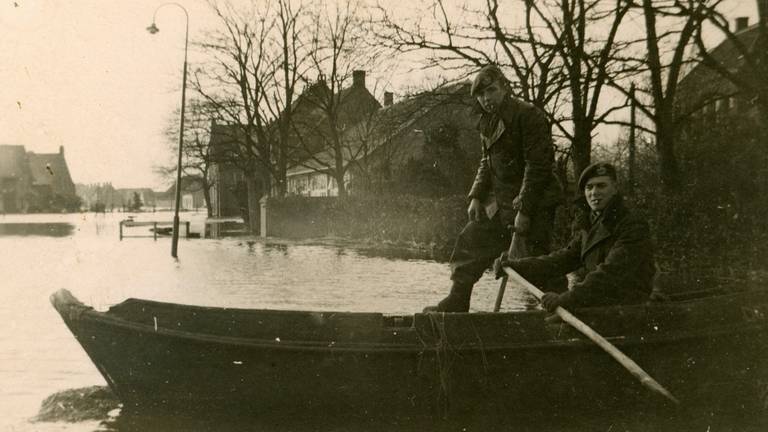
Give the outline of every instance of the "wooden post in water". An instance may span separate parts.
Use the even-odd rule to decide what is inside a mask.
[[[123,221],[120,221],[119,224],[119,233],[120,241],[122,241],[123,237]]]
[[[265,194],[260,200],[260,228],[259,235],[262,237],[267,237],[267,206],[268,198]]]
[[[636,163],[636,144],[635,140],[636,134],[636,112],[635,89],[635,84],[632,82],[630,89],[631,116],[630,121],[630,133],[628,145],[629,149],[628,150],[629,155],[628,158],[628,191],[630,196],[634,195],[635,182],[636,171],[635,167]]]
[[[157,239],[157,222],[154,222],[153,225],[153,235],[155,242]]]

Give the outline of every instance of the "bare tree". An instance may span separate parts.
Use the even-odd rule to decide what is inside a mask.
[[[445,114],[445,110],[458,111],[470,110],[468,86],[464,84],[447,85],[443,83],[435,88],[409,95],[404,95],[401,101],[384,109],[373,111],[351,128],[345,131],[344,138],[351,147],[359,150],[358,157],[349,163],[354,172],[354,179],[361,188],[378,193],[385,192],[395,179],[398,169],[402,168],[415,153],[409,136],[419,134],[423,140],[427,131],[421,129],[429,116],[438,110],[443,109],[438,115],[443,120],[450,117]]]
[[[418,18],[409,22],[394,18],[383,5],[379,7],[380,40],[400,54],[416,51],[431,53],[426,67],[466,71],[467,67],[495,63],[512,72],[511,78],[520,97],[544,109],[555,127],[555,134],[571,145],[564,154],[572,156],[577,172],[589,164],[593,134],[597,126],[608,121],[609,115],[627,105],[622,102],[609,107],[602,95],[608,84],[627,74],[620,53],[634,42],[617,37],[622,23],[631,6],[628,2],[620,0],[614,2],[577,0],[524,1],[522,10],[512,13],[517,6],[502,3],[497,0],[486,0],[483,8],[451,8],[441,0],[433,0],[428,19]],[[516,27],[508,22],[511,15],[524,17]]]
[[[234,128],[237,145],[230,145],[227,151],[228,162],[243,171],[247,186],[249,222],[252,232],[257,229],[258,202],[259,196],[285,193],[285,175],[292,154],[286,137],[289,133],[296,85],[299,81],[303,44],[300,38],[303,13],[302,7],[289,0],[277,0],[234,6],[230,2],[210,0],[210,6],[219,20],[221,29],[209,34],[205,41],[198,44],[210,57],[210,62],[193,74],[192,83],[194,88],[214,110],[218,119]]]
[[[622,79],[627,72],[620,53],[632,44],[633,40],[619,40],[618,35],[621,25],[631,6],[630,2],[619,0],[614,2],[577,0],[560,0],[549,3],[526,0],[527,17],[535,13],[535,20],[544,24],[546,37],[538,37],[533,33],[532,18],[527,18],[527,28],[533,49],[550,48],[557,54],[567,80],[570,116],[563,119],[569,121],[570,127],[566,128],[563,121],[557,124],[560,131],[571,143],[571,153],[575,172],[581,172],[591,162],[592,138],[595,128],[604,123],[612,113],[627,106],[623,104],[605,107],[601,100],[608,81]],[[599,36],[603,32],[590,29],[597,26],[606,28],[605,36]]]
[[[625,55],[626,68],[633,71],[635,79],[640,79],[643,84],[637,85],[635,93],[631,91],[626,79],[610,79],[610,85],[626,96],[628,101],[634,101],[636,108],[652,121],[661,182],[665,190],[669,192],[677,190],[682,183],[681,174],[675,150],[675,141],[688,114],[679,111],[676,106],[679,85],[686,67],[695,61],[689,53],[698,24],[694,18],[682,16],[677,9],[678,0],[628,0],[634,11],[638,11],[642,15],[644,35],[640,41],[642,46],[634,55],[630,54]],[[661,19],[663,25],[658,24]]]
[[[303,164],[319,172],[328,173],[336,182],[339,196],[343,197],[347,195],[346,179],[349,168],[366,151],[364,146],[360,146],[353,140],[345,139],[344,132],[381,106],[365,87],[365,70],[376,64],[377,56],[366,48],[365,35],[360,7],[356,0],[347,0],[343,2],[325,2],[317,5],[313,15],[314,26],[312,30],[314,35],[309,52],[312,72],[319,78],[304,92],[302,101],[307,108],[302,115],[294,117],[296,137],[309,158]]]
[[[291,135],[293,131],[293,115],[297,90],[297,86],[305,73],[306,43],[300,35],[307,30],[305,21],[306,15],[302,6],[295,6],[291,0],[278,0],[278,8],[276,18],[276,36],[280,52],[277,72],[274,76],[275,84],[274,105],[269,105],[277,115],[277,124],[279,143],[276,158],[276,176],[278,196],[285,196],[287,185],[286,177],[288,165],[296,161],[298,154],[296,147],[292,143]]]
[[[193,100],[188,103],[185,126],[184,136],[182,174],[182,187],[203,191],[208,217],[213,216],[211,200],[211,191],[215,180],[210,177],[211,168],[216,161],[210,144],[211,128],[212,120],[216,117],[215,109],[208,104],[199,100]],[[178,112],[174,114],[166,129],[165,134],[172,154],[178,154]],[[176,165],[170,164],[156,167],[155,171],[165,178],[175,179]]]
[[[520,10],[514,10],[515,14],[508,10],[501,11],[498,0],[487,0],[483,8],[453,7],[441,0],[434,0],[424,10],[412,12],[411,17],[406,18],[394,15],[387,6],[379,5],[376,32],[379,43],[397,53],[406,55],[416,52],[427,55],[421,67],[425,69],[436,69],[454,73],[459,78],[466,78],[468,67],[478,67],[488,64],[496,64],[513,72],[512,80],[520,97],[540,107],[556,105],[557,97],[564,84],[563,77],[559,72],[555,53],[551,46],[540,46],[531,43],[535,32],[531,8],[526,9],[524,25],[516,29],[509,29],[499,16],[520,16]]]

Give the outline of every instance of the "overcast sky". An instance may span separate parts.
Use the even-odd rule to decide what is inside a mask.
[[[0,47],[0,144],[24,145],[28,151],[44,153],[56,152],[63,145],[73,181],[83,183],[111,181],[116,187],[163,186],[152,172],[152,165],[167,160],[167,149],[162,132],[172,112],[180,103],[180,80],[183,61],[184,15],[180,8],[163,7],[158,14],[157,24],[161,31],[153,36],[146,31],[159,0],[75,0],[11,1],[3,0],[0,9],[0,26],[3,30]],[[190,38],[213,19],[201,1],[182,1],[190,14]]]
[[[156,20],[161,32],[152,36],[146,31],[156,7],[164,2],[156,0],[38,0],[0,0],[0,88],[0,144],[24,145],[29,152],[52,153],[64,145],[67,161],[74,181],[79,183],[110,182],[117,187],[151,187],[157,189],[167,186],[153,174],[153,165],[167,161],[170,154],[162,132],[180,102],[180,86],[183,57],[184,15],[177,7],[163,7]],[[216,23],[203,0],[180,0],[190,14],[190,39],[194,39]],[[754,0],[732,0],[731,16],[749,15],[754,23]]]

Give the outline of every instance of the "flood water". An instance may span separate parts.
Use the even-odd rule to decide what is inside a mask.
[[[702,431],[768,431],[768,416],[762,414],[733,418],[700,413],[690,416],[632,412],[596,418],[577,413],[551,412],[542,406],[543,414],[513,425],[501,425],[486,421],[388,425],[369,421],[361,423],[339,419],[332,424],[281,422],[263,425],[229,423],[205,419],[188,419],[130,416],[115,410],[94,420],[32,422],[45,398],[66,390],[105,386],[105,382],[47,300],[52,292],[65,287],[84,302],[102,310],[131,297],[200,305],[254,308],[348,311],[375,311],[394,314],[411,314],[445,296],[449,273],[447,264],[414,257],[414,253],[398,253],[328,245],[321,242],[305,242],[237,237],[180,240],[178,262],[170,257],[170,237],[152,238],[148,227],[125,228],[126,239],[119,240],[119,222],[125,214],[78,214],[70,215],[0,215],[0,323],[0,431],[65,431],[82,432],[105,431],[267,431],[435,431],[515,430],[520,431]],[[491,311],[499,284],[488,273],[475,287],[472,305],[473,311]],[[531,307],[531,298],[510,286],[502,309],[515,310]],[[181,220],[191,220],[192,232],[202,232],[203,214],[184,214]],[[136,220],[170,221],[171,214],[136,214]]]
[[[448,265],[426,259],[377,257],[375,252],[270,239],[266,241],[247,237],[234,237],[215,239],[180,239],[178,262],[170,256],[170,238],[133,237],[151,235],[148,227],[125,228],[126,239],[119,241],[119,222],[126,214],[74,214],[70,215],[0,215],[0,323],[0,431],[87,431],[124,429],[118,423],[104,424],[100,421],[74,422],[30,422],[47,396],[63,390],[106,384],[49,303],[48,296],[58,289],[66,288],[82,301],[101,310],[131,297],[200,305],[251,308],[350,311],[375,311],[397,314],[413,313],[443,297],[449,285]],[[473,310],[491,310],[499,283],[487,274],[477,285],[473,297]],[[529,301],[523,293],[508,288],[504,308],[521,309]],[[136,214],[136,220],[171,221],[171,215],[163,213]],[[204,215],[184,214],[181,220],[192,220],[192,232],[201,232]],[[166,430],[155,423],[155,430]]]

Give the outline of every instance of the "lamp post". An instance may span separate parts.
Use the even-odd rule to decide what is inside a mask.
[[[185,96],[187,76],[187,60],[189,25],[189,18],[187,10],[180,3],[171,2],[162,4],[155,9],[152,24],[147,27],[147,31],[153,34],[157,33],[160,29],[155,25],[157,12],[165,6],[173,5],[181,9],[185,15],[185,37],[184,56],[182,86],[181,109],[178,150],[177,171],[175,190],[175,202],[173,223],[171,257],[177,258],[178,243],[179,237],[179,213],[181,198],[182,163],[183,149],[183,142],[185,111]]]

